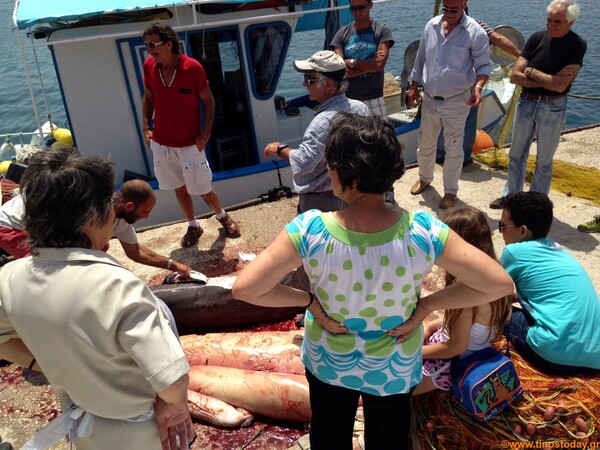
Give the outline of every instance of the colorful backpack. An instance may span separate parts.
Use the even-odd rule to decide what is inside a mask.
[[[488,347],[462,358],[454,358],[451,363],[450,373],[452,391],[461,406],[475,418],[483,421],[491,418],[506,408],[512,402],[522,394],[523,390],[514,365],[511,359],[494,348]]]

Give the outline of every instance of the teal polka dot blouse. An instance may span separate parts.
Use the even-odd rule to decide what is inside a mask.
[[[334,335],[327,332],[307,313],[305,324],[305,335],[301,356],[306,368],[323,382],[380,396],[405,393],[421,381],[421,347],[423,336],[422,327],[416,329],[408,340],[399,345],[385,333],[406,321],[417,306],[423,279],[443,250],[448,234],[448,226],[423,211],[406,214],[391,228],[375,233],[361,233],[346,229],[335,221],[333,214],[312,210],[298,216],[286,226],[286,231],[303,261],[303,265],[311,282],[311,289],[329,316],[345,325],[350,331],[345,334]]]

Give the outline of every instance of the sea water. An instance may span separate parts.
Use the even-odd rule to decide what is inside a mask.
[[[0,76],[0,134],[34,130],[36,121],[12,18],[14,6],[14,0],[0,0],[0,53],[1,57]],[[411,42],[418,40],[425,23],[433,16],[434,0],[395,0],[385,3],[376,3],[372,10],[372,17],[387,24],[391,28],[395,40],[385,70],[399,76],[403,67],[404,50]],[[526,39],[534,32],[545,28],[547,0],[471,0],[469,7],[471,15],[486,22],[489,26],[510,25],[519,30]],[[571,93],[589,97],[600,98],[600,89],[597,77],[600,70],[600,33],[594,31],[600,12],[600,0],[580,0],[582,14],[572,29],[589,42],[583,66],[572,88]],[[47,109],[52,115],[53,122],[64,127],[66,118],[51,58],[48,49],[40,48],[37,52],[43,84],[34,83],[34,91],[42,122],[46,121]],[[323,47],[324,32],[305,32],[294,36],[291,44],[288,60],[276,93],[289,99],[306,93],[302,85],[302,77],[293,70],[291,62],[295,59],[305,59]],[[600,122],[600,100],[571,98],[568,106],[567,129]],[[27,53],[34,76],[38,76],[32,55],[29,50]],[[42,92],[46,93],[48,109],[43,99]],[[18,134],[12,138],[18,142]],[[140,24],[140,34],[144,25]],[[83,84],[92,80],[82,80]],[[24,138],[26,144],[30,138]]]

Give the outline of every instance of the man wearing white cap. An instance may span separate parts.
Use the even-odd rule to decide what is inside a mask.
[[[305,131],[302,141],[297,149],[292,149],[288,144],[273,142],[267,145],[264,150],[265,156],[275,155],[289,162],[292,169],[295,192],[300,194],[298,209],[299,214],[314,208],[324,211],[334,211],[346,207],[345,203],[334,195],[325,157],[325,145],[334,116],[340,112],[347,112],[365,116],[370,115],[368,107],[360,101],[349,99],[344,93],[347,87],[346,76],[346,65],[342,57],[331,51],[319,51],[308,59],[294,62],[294,68],[304,74],[304,83],[310,99],[320,103],[315,116]]]

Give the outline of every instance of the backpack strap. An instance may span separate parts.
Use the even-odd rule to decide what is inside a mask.
[[[509,324],[506,328],[505,338],[506,342],[506,346],[504,354],[508,357],[510,358],[510,341],[511,329],[511,325],[509,322]]]

